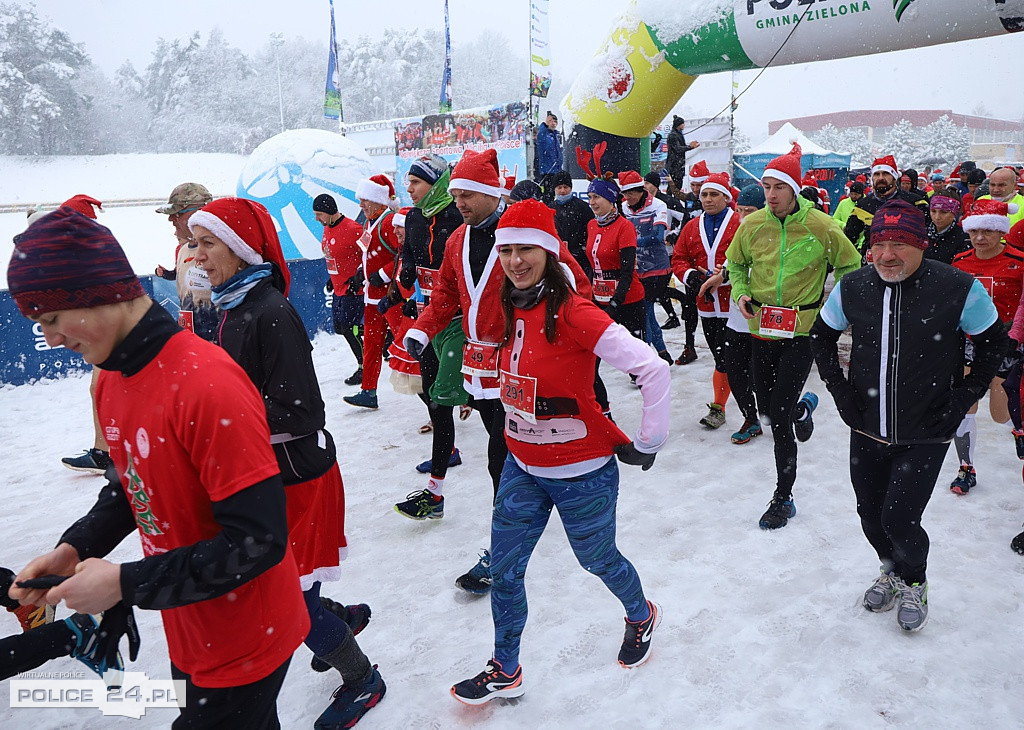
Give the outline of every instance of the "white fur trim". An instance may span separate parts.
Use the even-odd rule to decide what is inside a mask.
[[[501,186],[492,186],[473,180],[465,178],[454,178],[450,180],[448,187],[449,191],[454,190],[462,190],[481,193],[493,197],[500,198],[504,195],[508,194],[508,190]]]
[[[620,191],[624,192],[630,190],[636,189],[643,188],[645,182],[641,179],[640,181],[620,186]]]
[[[702,191],[706,188],[719,191],[725,195],[728,199],[732,200],[732,191],[725,187],[717,183],[709,182],[705,182],[701,188]]]
[[[536,228],[529,228],[498,227],[495,232],[495,246],[518,244],[523,245],[532,245],[540,247],[556,256],[560,253],[561,241],[548,233]]]
[[[1010,220],[1008,216],[1003,216],[992,214],[984,214],[980,215],[970,215],[962,219],[962,226],[963,230],[969,232],[975,230],[990,230],[1008,233],[1010,229]]]
[[[391,202],[391,197],[389,187],[364,179],[357,184],[356,197],[359,199],[377,203],[384,206],[388,206]]]
[[[406,221],[406,215],[399,213],[395,213],[392,219],[392,225],[395,227],[405,227]]]
[[[899,180],[900,176],[897,170],[888,165],[878,165],[871,168],[871,173],[873,174],[876,172],[884,172],[888,173],[894,177],[895,179]]]
[[[772,178],[783,182],[792,188],[795,194],[798,196],[802,188],[796,180],[787,174],[778,169],[768,168],[762,175],[761,181],[763,182],[766,178]]]
[[[194,232],[194,227],[198,225],[206,228],[229,247],[233,252],[247,264],[252,265],[263,263],[263,257],[253,249],[222,220],[216,216],[204,210],[200,210],[192,214],[188,222],[189,229]]]
[[[691,183],[699,183],[703,184],[708,178],[708,176],[696,177],[691,177],[693,176],[690,177]]]

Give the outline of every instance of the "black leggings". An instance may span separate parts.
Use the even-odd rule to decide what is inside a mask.
[[[749,421],[756,421],[758,417],[754,395],[751,386],[750,372],[751,368],[751,335],[733,330],[727,326],[723,334],[723,350],[725,370],[731,391],[745,419]]]
[[[676,316],[671,303],[673,299],[680,302],[681,308],[681,318],[685,328],[686,346],[692,348],[694,344],[694,335],[697,328],[697,322],[699,318],[695,295],[690,295],[683,290],[666,286],[664,290],[660,295],[657,300],[669,316]]]
[[[646,312],[644,299],[633,303],[620,305],[613,309],[608,307],[602,307],[612,320],[626,328],[636,338],[644,342],[646,333]]]
[[[500,478],[508,452],[504,431],[505,425],[505,411],[500,399],[476,399],[470,398],[470,405],[479,413],[488,436],[488,471],[491,477],[494,494],[496,498]]]
[[[863,532],[886,568],[892,569],[907,585],[925,581],[929,539],[921,524],[921,518],[931,496],[949,445],[945,443],[896,446],[881,443],[857,432],[851,432],[850,449],[850,472]]]
[[[172,724],[172,730],[228,730],[277,730],[280,726],[277,711],[277,698],[285,677],[290,659],[288,659],[268,676],[255,682],[243,686],[215,688],[198,687],[191,681],[191,677],[172,664],[171,673],[173,679],[185,681],[185,706],[180,709],[180,715]]]
[[[797,462],[797,444],[793,428],[793,412],[810,371],[812,363],[809,336],[798,336],[792,339],[766,340],[752,337],[752,374],[757,401],[763,414],[768,416],[774,441],[774,451],[777,474],[777,485],[775,496],[781,499],[790,499],[796,478]]]
[[[420,363],[423,392],[419,396],[428,409],[428,414],[433,426],[432,437],[431,462],[432,460],[431,476],[440,479],[444,479],[448,470],[449,458],[454,448],[456,439],[453,407],[440,405],[430,400],[429,390],[437,379],[439,363],[436,353],[432,345],[428,345],[423,351]]]
[[[28,631],[0,639],[0,679],[5,679],[36,668],[50,660],[69,656],[76,645],[76,638],[63,620],[48,624],[44,624]]]
[[[700,317],[701,326],[706,340],[712,352],[715,363],[715,370],[719,372],[726,373],[725,354],[724,355],[726,325],[727,321],[725,318],[713,317]]]

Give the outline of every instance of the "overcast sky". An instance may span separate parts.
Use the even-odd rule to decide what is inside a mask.
[[[768,69],[740,102],[735,122],[755,143],[766,136],[769,120],[855,109],[948,109],[968,114],[981,104],[995,117],[1020,120],[1024,114],[1024,89],[1019,81],[1024,73],[1024,33],[1008,36],[942,45],[918,50]],[[110,74],[126,59],[140,70],[147,65],[157,38],[181,38],[198,29],[204,36],[218,26],[231,44],[248,52],[263,46],[272,32],[324,43],[325,49],[329,32],[328,0],[288,0],[282,3],[255,0],[179,0],[157,3],[134,0],[41,0],[36,9],[84,45],[94,62]],[[607,35],[627,0],[553,0],[551,4],[551,41],[556,93],[559,101],[586,60],[592,57]],[[383,27],[443,28],[443,0],[390,0],[386,3],[342,0],[335,2],[339,39],[381,35]],[[525,58],[529,41],[529,0],[485,2],[478,0],[450,0],[452,43],[475,40],[485,30],[501,32]],[[729,73],[700,77],[676,107],[689,117],[714,115],[728,103]],[[756,76],[756,70],[738,73],[741,90]],[[453,79],[455,102],[458,107],[459,79]]]

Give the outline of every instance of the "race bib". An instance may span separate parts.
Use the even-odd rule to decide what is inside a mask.
[[[191,291],[210,291],[211,286],[207,272],[203,269],[197,266],[193,266],[187,271],[185,281],[187,289]]]
[[[417,280],[422,293],[427,296],[431,294],[434,287],[434,277],[438,274],[438,270],[430,269],[426,267],[417,266],[416,270],[417,274]]]
[[[328,275],[338,275],[339,273],[335,259],[329,253],[325,253],[325,262]]]
[[[520,375],[514,375],[503,370],[500,374],[500,398],[506,412],[513,413],[532,424],[536,424],[536,396],[537,378]]]
[[[371,231],[367,230],[362,233],[357,241],[357,243],[361,250],[365,253],[369,248],[372,236]]]
[[[798,313],[796,309],[783,307],[769,306],[762,306],[760,314],[760,320],[759,335],[783,338],[794,338]]]
[[[618,282],[615,280],[596,278],[593,285],[594,300],[599,303],[606,304],[610,302],[615,293]]]
[[[183,329],[189,332],[194,332],[194,314],[192,311],[184,310],[179,310],[178,319],[178,325]]]
[[[993,277],[977,276],[974,278],[980,283],[981,283],[990,297],[994,297],[994,292],[995,280]]]
[[[467,339],[464,346],[462,373],[470,376],[494,378],[498,376],[498,356],[499,344],[478,342]]]

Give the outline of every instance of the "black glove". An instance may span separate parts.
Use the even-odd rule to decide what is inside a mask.
[[[403,344],[407,352],[418,361],[421,359],[425,346],[418,340],[411,337],[406,337]]]
[[[383,287],[387,284],[380,275],[379,271],[373,271],[367,278],[368,283],[372,286],[377,287]]]
[[[407,289],[411,289],[416,280],[416,268],[413,266],[406,266],[401,269],[399,276],[399,281],[402,286]]]
[[[697,270],[691,270],[684,276],[684,285],[689,294],[695,294],[698,292],[706,277]]]
[[[330,292],[334,292],[334,287],[333,282],[329,277],[325,285],[325,287],[326,291]]]
[[[643,471],[647,471],[652,467],[655,460],[656,454],[652,453],[650,454],[639,452],[633,442],[617,446],[614,450],[615,454],[619,461],[625,464],[632,465],[641,466]]]
[[[846,425],[855,430],[862,430],[864,426],[864,407],[858,394],[847,380],[843,379],[842,381],[826,385],[834,400],[840,416]]]
[[[417,301],[410,299],[403,305],[402,312],[404,316],[414,320],[418,319],[418,310]]]
[[[608,303],[609,309],[613,310],[613,311],[617,309],[621,304],[617,299],[613,298]]]
[[[925,424],[929,432],[935,433],[944,439],[952,438],[967,412],[979,399],[973,391],[967,388],[961,387],[950,391],[948,395],[941,400]]]
[[[101,672],[116,666],[118,656],[120,639],[124,636],[128,636],[129,660],[136,661],[141,642],[133,611],[131,607],[120,601],[104,612],[97,633],[97,644],[96,657],[100,660]]]
[[[393,301],[388,295],[379,300],[377,304],[378,312],[382,315],[386,314],[386,312],[394,306],[400,302]]]
[[[348,279],[346,283],[350,293],[355,293],[363,286],[363,275],[361,267],[356,270],[354,275]]]

